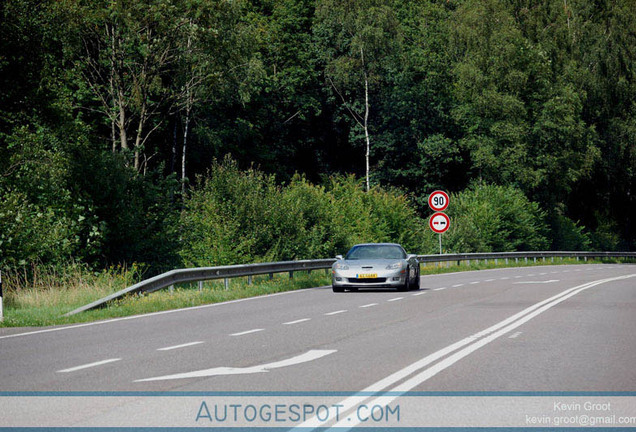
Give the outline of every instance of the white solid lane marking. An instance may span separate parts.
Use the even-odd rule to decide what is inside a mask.
[[[230,336],[241,336],[258,332],[265,330],[263,329],[251,329],[253,330],[249,330],[241,332],[231,334]]]
[[[182,348],[188,347],[201,344],[205,343],[202,341],[194,341],[196,342],[192,342],[178,345],[161,348],[157,349],[157,351],[167,351]]]
[[[373,307],[378,305],[378,303],[370,303],[372,304],[368,304],[358,307],[361,308],[366,308]]]
[[[482,347],[517,328],[549,309],[583,291],[604,283],[628,279],[636,276],[636,274],[623,276],[594,281],[568,289],[554,296],[529,307],[518,313],[482,331],[455,343],[423,358],[379,381],[364,389],[360,393],[374,393],[386,390],[390,386],[411,376],[407,381],[388,391],[398,395],[394,396],[382,396],[368,403],[368,406],[380,405],[387,406],[401,394],[411,390],[445,369]],[[342,414],[372,398],[374,396],[352,396],[333,406]],[[312,428],[324,427],[325,423],[315,416],[299,426]],[[359,423],[351,423],[349,418],[345,415],[346,419],[334,425],[335,428],[346,427],[353,427]],[[335,418],[335,412],[328,417]],[[425,369],[430,363],[434,365]]]
[[[311,350],[303,354],[280,361],[249,367],[242,368],[224,367],[217,367],[209,369],[156,377],[137,380],[133,382],[142,382],[166,380],[207,377],[227,375],[236,375],[262,373],[275,369],[301,364],[315,360],[337,352],[337,350]]]
[[[340,310],[332,312],[323,314],[326,316],[331,316],[347,312],[347,310]]]
[[[300,319],[293,321],[283,323],[283,325],[292,325],[305,322],[310,321],[310,318],[302,318],[304,319]]]
[[[121,358],[112,358],[114,359],[109,359],[92,363],[78,366],[70,368],[57,371],[59,373],[65,373],[74,372],[80,370],[94,367],[104,365],[110,363],[116,362],[121,360]]]
[[[391,302],[398,301],[404,299],[404,297],[398,297],[394,298],[388,300],[386,301]]]

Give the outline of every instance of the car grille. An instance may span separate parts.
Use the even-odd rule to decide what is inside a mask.
[[[385,278],[348,278],[348,281],[351,283],[361,284],[368,283],[385,283],[387,279]]]

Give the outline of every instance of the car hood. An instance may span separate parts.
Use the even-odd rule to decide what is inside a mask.
[[[342,262],[351,269],[384,269],[388,266],[397,262],[403,262],[406,260],[398,259],[375,259],[371,260],[345,260]]]

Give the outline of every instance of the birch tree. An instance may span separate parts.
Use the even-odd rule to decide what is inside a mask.
[[[79,60],[84,81],[97,102],[96,108],[110,125],[112,152],[123,152],[136,171],[142,172],[147,164],[146,143],[163,122],[159,112],[168,95],[163,79],[175,60],[175,7],[171,1],[159,0],[132,2],[115,0],[100,8],[95,8],[95,12],[86,12],[79,18],[84,21],[80,24],[83,52]]]
[[[356,126],[362,130],[365,149],[365,189],[369,191],[371,180],[371,121],[374,97],[382,83],[387,66],[400,43],[398,23],[393,13],[393,9],[389,3],[375,0],[356,1],[320,0],[316,8],[315,35],[323,53],[326,80],[340,102]]]

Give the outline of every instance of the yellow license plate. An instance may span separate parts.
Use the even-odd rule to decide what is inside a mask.
[[[374,274],[368,273],[370,274],[359,274],[358,273],[357,278],[362,279],[366,279],[377,278],[377,274],[373,273]]]

